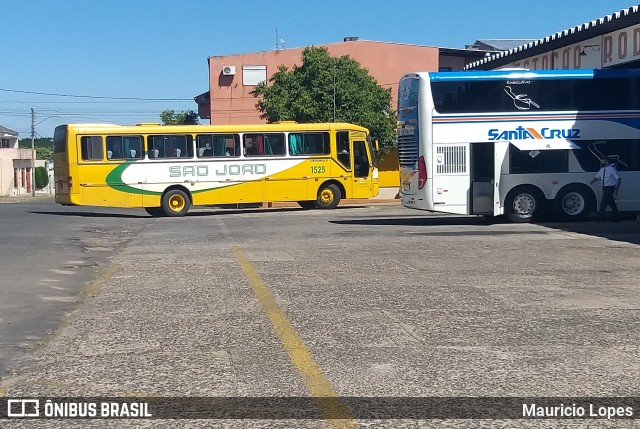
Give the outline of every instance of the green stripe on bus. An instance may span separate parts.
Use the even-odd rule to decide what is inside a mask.
[[[137,188],[127,185],[122,179],[122,175],[129,166],[136,161],[127,161],[127,162],[120,164],[109,173],[106,178],[106,182],[109,187],[117,191],[127,193],[149,195],[162,195],[163,192],[150,191]],[[239,184],[232,184],[224,186],[208,188],[194,191],[189,191],[193,194],[201,193],[237,185]]]
[[[118,165],[107,175],[106,180],[107,185],[114,190],[127,193],[149,195],[159,195],[162,193],[158,192],[148,191],[130,186],[123,182],[122,175],[127,168],[136,161],[130,161]]]

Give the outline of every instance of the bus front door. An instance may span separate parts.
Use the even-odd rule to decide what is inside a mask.
[[[373,186],[371,174],[372,170],[372,164],[368,156],[366,148],[366,141],[357,140],[353,142],[353,152],[354,156],[353,167],[354,176],[353,181],[353,198],[370,198],[373,193]]]

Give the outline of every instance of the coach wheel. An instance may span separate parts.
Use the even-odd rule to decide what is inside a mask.
[[[163,208],[161,207],[144,207],[145,211],[150,215],[154,217],[160,217],[164,215],[165,214]]]
[[[541,210],[542,199],[537,191],[530,187],[525,187],[511,191],[507,197],[505,208],[506,216],[511,222],[520,223],[525,223],[530,222],[538,215]]]
[[[339,188],[334,184],[330,184],[328,185],[323,185],[318,192],[316,201],[315,206],[320,209],[331,209],[335,208],[339,204],[341,197],[341,193]]]
[[[307,209],[312,209],[316,207],[316,201],[298,201],[298,205],[302,208]]]
[[[168,216],[176,217],[180,216],[184,216],[188,211],[190,207],[190,201],[188,195],[184,191],[177,189],[172,189],[165,193],[162,199],[163,206],[162,206],[164,213]]]
[[[565,188],[558,194],[554,202],[554,210],[556,215],[563,220],[580,220],[585,218],[589,213],[591,197],[588,191],[582,187],[573,185]]]

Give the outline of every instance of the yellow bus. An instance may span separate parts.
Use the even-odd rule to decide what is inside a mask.
[[[336,207],[342,198],[371,198],[378,194],[378,171],[375,151],[366,128],[346,123],[299,124],[294,121],[260,125],[194,125],[162,126],[158,124],[140,124],[133,126],[101,124],[69,124],[56,127],[54,137],[55,198],[58,204],[135,208],[144,208],[152,216],[184,216],[192,205],[213,205],[296,201],[302,208],[332,209]]]

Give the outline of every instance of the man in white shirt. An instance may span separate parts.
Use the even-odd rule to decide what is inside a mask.
[[[610,165],[610,161],[606,158],[604,158],[601,163],[602,167],[591,182],[591,185],[599,181],[602,185],[603,189],[602,198],[598,214],[599,219],[602,220],[607,206],[611,207],[614,215],[613,222],[619,222],[619,214],[615,200],[618,196],[618,191],[621,183],[621,179],[615,167]]]

